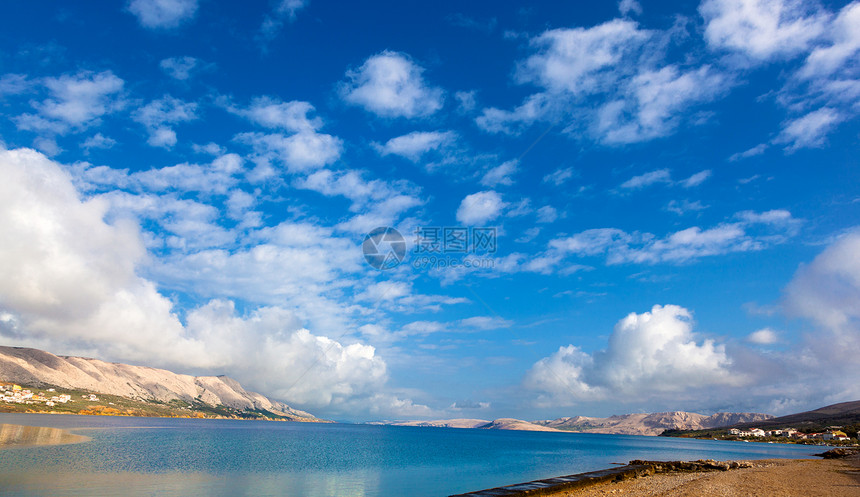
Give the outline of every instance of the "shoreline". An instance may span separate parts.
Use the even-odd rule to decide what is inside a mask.
[[[82,435],[75,434],[65,429],[0,423],[0,450],[18,447],[25,447],[73,444],[87,442],[92,438]]]
[[[594,497],[621,494],[649,497],[699,497],[735,495],[739,496],[754,495],[766,497],[800,496],[845,497],[860,495],[860,449],[848,455],[815,454],[825,459],[768,459],[748,461],[697,461],[693,462],[673,461],[668,462],[635,460],[622,467],[528,482],[453,495],[448,497],[514,497],[537,496],[560,497]]]
[[[206,416],[174,415],[169,416],[165,415],[157,415],[135,414],[96,411],[90,412],[37,411],[33,410],[25,411],[6,411],[0,410],[0,414],[21,415],[39,414],[40,415],[57,415],[86,416],[136,418],[180,419],[205,420],[230,420],[253,421],[291,422],[304,423],[322,423],[326,424],[337,423],[334,421],[316,418],[311,420],[299,419],[277,419],[260,417],[256,418],[233,416],[210,415]]]

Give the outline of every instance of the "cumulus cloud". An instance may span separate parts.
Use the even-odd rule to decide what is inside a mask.
[[[814,41],[824,32],[827,26],[828,14],[816,11],[814,5],[796,0],[706,0],[698,8],[706,23],[705,38],[712,48],[732,51],[743,54],[753,60],[762,61],[774,58],[785,58],[806,52]]]
[[[860,260],[857,256],[860,252],[860,234],[854,232],[841,237],[818,256],[808,265],[801,267],[786,290],[786,307],[791,314],[807,317],[826,328],[837,332],[847,338],[860,328],[860,284]],[[855,341],[860,335],[854,335]]]
[[[588,256],[605,255],[608,264],[634,263],[646,264],[669,263],[682,263],[704,257],[739,252],[762,250],[774,244],[783,242],[796,233],[800,221],[792,217],[789,211],[773,210],[760,213],[746,211],[735,214],[736,221],[723,223],[712,228],[692,227],[669,234],[662,238],[650,233],[628,232],[612,228],[590,229],[568,237],[555,239],[550,242],[550,249],[566,255],[573,254],[582,257]]]
[[[24,114],[14,119],[19,128],[39,132],[65,133],[70,129],[80,130],[97,123],[102,116],[120,109],[123,104],[119,97],[125,82],[110,71],[95,73],[87,71],[81,71],[73,75],[65,75],[43,79],[50,97],[41,102],[37,102],[33,104],[39,114]]]
[[[591,401],[609,398],[621,398],[631,401],[644,401],[654,397],[667,396],[692,390],[722,385],[739,385],[747,380],[731,370],[732,362],[723,346],[710,339],[699,340],[693,330],[692,313],[683,307],[672,305],[656,305],[648,312],[630,314],[616,324],[606,349],[596,351],[590,354],[573,345],[563,346],[555,353],[535,363],[525,377],[525,387],[541,392],[545,404],[570,405],[580,401]]]
[[[157,192],[203,192],[217,194],[226,194],[239,180],[234,176],[242,170],[243,159],[235,154],[225,154],[216,158],[210,164],[197,164],[185,163],[130,173],[124,170],[120,171],[103,166],[94,166],[84,163],[77,164],[74,168],[76,184],[84,190],[99,190],[107,188],[118,188],[136,191]]]
[[[73,185],[71,176],[60,166],[33,150],[0,150],[0,170],[5,180],[0,186],[0,237],[7,241],[0,245],[0,269],[5,276],[0,283],[0,333],[7,343],[44,347],[58,352],[95,354],[106,359],[233,376],[250,388],[302,406],[355,416],[356,409],[389,413],[402,409],[420,411],[427,408],[385,392],[388,369],[373,347],[359,343],[345,343],[312,333],[303,327],[301,315],[281,305],[263,306],[240,313],[229,299],[217,298],[187,311],[185,324],[178,318],[172,302],[161,294],[153,282],[138,275],[148,256],[138,225],[121,216],[108,223],[112,200],[102,195],[84,201]],[[327,238],[315,228],[292,225],[261,233],[269,242],[232,256],[222,251],[197,252],[198,266],[193,258],[184,259],[170,269],[177,281],[192,282],[191,273],[218,277],[230,287],[230,271],[249,279],[248,289],[271,283],[283,288],[287,283],[282,276],[299,272],[297,294],[310,294],[325,275],[322,265],[339,252],[344,253],[343,246],[320,247],[316,256],[309,250]],[[295,249],[306,248],[307,261],[287,246],[287,242]],[[219,253],[224,264],[216,264],[215,255]],[[331,266],[350,267],[341,260]],[[248,271],[253,265],[262,271]]]
[[[196,119],[197,104],[192,102],[185,102],[165,94],[161,99],[155,100],[135,111],[132,116],[134,120],[144,125],[149,133],[148,144],[155,147],[172,148],[177,142],[177,135],[170,125],[191,121]]]
[[[510,177],[517,172],[519,160],[510,160],[492,168],[484,174],[480,181],[481,185],[491,188],[501,185],[509,186],[513,184],[513,179]]]
[[[351,218],[339,224],[338,229],[356,233],[366,233],[379,226],[394,226],[402,214],[423,203],[416,188],[404,182],[388,182],[378,179],[366,180],[361,171],[353,170],[335,172],[327,169],[322,169],[297,180],[294,184],[300,188],[316,191],[327,196],[343,196],[352,201],[350,211],[356,214]]]
[[[769,328],[763,328],[750,333],[747,337],[748,342],[759,345],[770,345],[778,342],[779,336],[777,332]]]
[[[576,135],[586,135],[607,145],[622,145],[650,140],[670,135],[690,115],[694,106],[712,101],[722,95],[732,82],[727,74],[711,66],[691,67],[674,64],[658,64],[665,56],[667,42],[672,36],[671,31],[661,32],[641,29],[637,23],[629,19],[615,19],[605,23],[587,28],[565,28],[549,30],[531,39],[530,44],[535,53],[517,65],[516,80],[522,84],[530,83],[543,89],[526,97],[520,105],[511,110],[488,107],[475,119],[478,126],[489,132],[519,133],[527,126],[539,121],[556,123],[563,119],[566,132]],[[633,8],[629,1],[625,8]]]
[[[143,27],[151,29],[166,29],[175,28],[185,21],[192,19],[196,15],[198,8],[198,0],[131,0],[128,5],[128,10],[137,17],[138,21]]]
[[[498,217],[508,205],[497,192],[491,190],[479,192],[466,196],[462,201],[457,211],[456,216],[458,221],[467,225],[476,225],[488,222]]]
[[[520,82],[534,82],[552,91],[566,91],[575,95],[588,94],[604,90],[606,85],[615,81],[618,76],[617,67],[625,58],[634,54],[650,37],[651,33],[639,29],[636,22],[616,19],[591,28],[556,29],[547,31],[530,41],[531,45],[539,51],[526,59],[518,68],[517,77]]]
[[[280,162],[290,173],[301,172],[317,169],[333,163],[339,159],[343,151],[343,141],[339,138],[331,135],[309,131],[304,131],[289,136],[279,133],[267,134],[256,132],[242,133],[236,136],[236,140],[252,146],[255,154],[254,160],[265,165],[272,161]]]
[[[117,141],[100,133],[96,133],[96,134],[88,138],[81,144],[81,148],[88,152],[93,149],[109,149],[116,145]]]
[[[247,108],[241,108],[224,101],[223,105],[230,112],[243,117],[260,126],[272,129],[282,129],[292,132],[311,132],[319,129],[323,126],[322,118],[308,116],[316,111],[314,106],[304,101],[294,101],[284,102],[278,99],[270,97],[255,97]]]
[[[373,144],[378,153],[383,156],[390,155],[398,155],[414,162],[420,160],[422,156],[428,152],[441,149],[452,144],[457,138],[457,134],[452,131],[442,131],[424,132],[416,131],[408,134],[396,137],[389,140],[384,144]]]
[[[672,64],[658,70],[642,71],[631,80],[623,98],[610,101],[599,110],[595,124],[596,132],[604,142],[611,144],[624,144],[644,141],[669,135],[679,125],[681,113],[694,104],[711,101],[726,90],[729,80],[726,75],[707,66],[685,71]]]
[[[345,102],[362,107],[382,117],[402,117],[411,118],[431,115],[443,107],[443,90],[430,86],[424,80],[423,75],[424,69],[418,65],[405,53],[386,51],[370,57],[357,69],[347,71],[346,76],[348,80],[340,85],[340,93]]]

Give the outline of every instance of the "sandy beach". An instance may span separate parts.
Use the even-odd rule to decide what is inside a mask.
[[[844,459],[814,460],[784,460],[780,459],[755,461],[753,467],[720,472],[659,474],[615,483],[607,483],[576,491],[564,491],[548,494],[554,497],[594,497],[612,495],[626,495],[648,497],[704,497],[713,496],[730,497],[734,496],[785,497],[791,496],[804,497],[860,497],[860,455]]]
[[[9,424],[0,424],[0,449],[13,447],[47,445],[55,445],[77,443],[88,441],[91,438],[81,435],[74,434],[62,429],[46,427],[39,427]]]

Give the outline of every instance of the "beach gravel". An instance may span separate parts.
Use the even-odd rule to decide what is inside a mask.
[[[860,457],[855,456],[847,459],[815,460],[774,460],[756,461],[752,467],[726,471],[698,473],[666,473],[613,483],[608,483],[577,491],[558,492],[553,496],[588,497],[614,495],[684,497],[743,497],[794,497],[860,497]]]

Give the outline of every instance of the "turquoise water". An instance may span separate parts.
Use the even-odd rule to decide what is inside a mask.
[[[206,496],[268,495],[291,496],[397,496],[441,496],[538,479],[602,469],[634,459],[711,459],[803,458],[822,448],[791,445],[692,440],[652,437],[334,424],[313,424],[252,421],[101,417],[27,414],[0,414],[0,423],[68,428],[93,440],[73,445],[14,448],[0,451],[0,495],[145,495]]]

